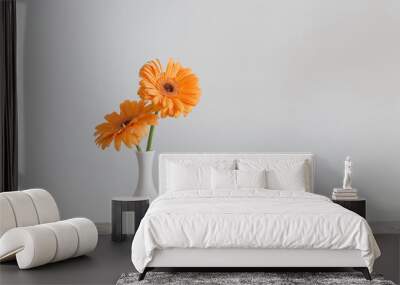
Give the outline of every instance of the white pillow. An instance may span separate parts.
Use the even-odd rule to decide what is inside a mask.
[[[306,191],[311,192],[307,190],[308,188],[305,171],[305,167],[304,162],[302,163],[296,164],[286,169],[277,169],[273,171],[268,172],[268,177],[269,181],[271,181],[269,185],[271,189],[282,190],[302,191]]]
[[[226,169],[220,169],[212,168],[212,189],[214,190],[223,189],[227,189],[236,190],[237,186],[236,185],[236,170]]]
[[[267,189],[278,190],[305,191],[311,192],[310,182],[308,181],[309,171],[307,165],[307,161],[301,160],[294,160],[252,159],[240,159],[238,162],[238,168],[241,170],[252,170],[259,169],[257,170],[267,169]]]
[[[237,177],[237,186],[239,189],[242,188],[267,188],[267,172],[264,168],[263,170],[238,170],[236,171]]]
[[[167,187],[168,191],[180,191],[198,189],[211,189],[211,166],[203,166],[183,165],[170,162],[168,165],[168,174]]]

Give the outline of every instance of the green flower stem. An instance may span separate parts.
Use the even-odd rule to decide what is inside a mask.
[[[154,132],[155,127],[153,124],[150,128],[150,129],[147,142],[146,151],[151,151],[152,149],[152,144]],[[159,112],[155,112],[155,115],[159,114],[157,113]]]
[[[151,151],[152,146],[153,136],[155,127],[153,124],[150,128],[150,131],[149,132],[147,144],[146,151]]]
[[[136,145],[136,148],[138,152],[142,152],[142,150],[140,146],[141,145]]]

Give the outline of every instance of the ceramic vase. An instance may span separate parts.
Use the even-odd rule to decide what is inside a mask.
[[[142,152],[136,152],[137,159],[138,163],[138,183],[133,195],[134,196],[139,196],[148,197],[151,199],[157,197],[157,191],[154,185],[153,174],[153,166],[155,151],[146,151]]]

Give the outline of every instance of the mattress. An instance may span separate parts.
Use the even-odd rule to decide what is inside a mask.
[[[381,254],[367,222],[360,216],[334,203],[326,197],[311,193],[295,191],[284,191],[260,189],[244,189],[233,191],[226,189],[215,192],[211,191],[188,190],[176,192],[167,192],[154,200],[142,221],[137,231],[132,244],[132,261],[137,270],[141,273],[152,260],[156,251],[166,249],[304,249],[359,250],[366,266],[372,271],[374,260]]]

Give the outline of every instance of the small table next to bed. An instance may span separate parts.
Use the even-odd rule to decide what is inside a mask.
[[[112,198],[112,241],[121,241],[125,239],[126,235],[123,234],[122,229],[122,218],[123,212],[130,211],[135,212],[135,232],[136,232],[141,220],[144,216],[149,206],[149,197],[133,196],[123,196],[117,197]]]
[[[332,199],[333,202],[340,205],[345,208],[359,215],[365,219],[366,217],[366,199],[360,198],[352,200],[344,200],[336,199]]]

